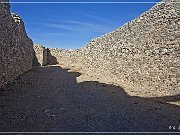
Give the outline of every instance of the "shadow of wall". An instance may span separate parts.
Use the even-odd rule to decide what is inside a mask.
[[[33,131],[47,131],[70,132],[136,132],[155,132],[178,131],[177,127],[174,131],[168,127],[172,125],[179,126],[180,124],[180,115],[179,117],[180,108],[175,105],[171,105],[164,102],[156,102],[160,100],[170,101],[174,100],[179,101],[178,95],[167,97],[146,98],[133,96],[128,95],[123,88],[110,84],[101,83],[97,81],[87,81],[78,83],[76,78],[81,76],[81,73],[77,72],[72,72],[67,69],[63,69],[58,66],[49,66],[45,67],[36,67],[29,72],[24,76],[18,80],[16,84],[9,86],[10,91],[4,91],[0,92],[0,112],[4,112],[9,111],[1,118],[0,125],[0,131],[24,131],[28,132]],[[19,122],[22,115],[23,114],[24,121]],[[2,101],[6,98],[6,102]],[[12,115],[15,116],[13,120]],[[7,99],[11,98],[11,100]],[[10,102],[15,101],[17,102]]]

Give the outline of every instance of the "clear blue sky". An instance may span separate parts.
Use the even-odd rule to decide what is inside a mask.
[[[23,20],[24,20],[28,36],[32,39],[34,43],[38,43],[43,45],[47,47],[55,48],[59,48],[70,49],[80,48],[84,46],[93,38],[98,37],[115,29],[121,26],[125,23],[137,17],[142,13],[151,8],[155,3],[127,4],[129,3],[123,4],[23,4],[19,4],[15,3],[11,5],[11,12],[14,12],[20,15]],[[39,2],[45,1],[43,2],[52,1],[50,0],[9,0],[12,2],[25,2],[29,1],[34,2],[40,1]],[[161,0],[135,0],[133,1],[148,2],[157,2]],[[113,0],[118,2],[127,1],[128,3],[128,0]],[[71,1],[83,1],[81,0],[68,0]],[[111,0],[102,0],[105,1],[113,1]],[[53,0],[54,2],[59,1],[57,0]],[[94,0],[88,0],[92,2]]]

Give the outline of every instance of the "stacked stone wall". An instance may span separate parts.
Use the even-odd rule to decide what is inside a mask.
[[[24,24],[22,20],[18,15],[13,13],[12,15],[10,12],[10,4],[8,3],[0,3],[0,87],[4,86],[7,82],[12,80],[18,76],[22,74],[32,68],[33,50],[33,46],[32,40],[28,37],[26,33]],[[1,2],[8,2],[8,0],[3,0],[5,1],[0,1]]]
[[[114,78],[130,85],[136,85],[140,87],[149,91],[158,91],[162,95],[180,94],[180,4],[178,0],[167,0],[157,4],[137,18],[127,23],[123,26],[117,29],[110,33],[104,35],[91,41],[84,47],[82,49],[76,50],[49,49],[52,55],[57,58],[57,61],[61,64],[69,66],[74,66],[80,68],[84,70],[102,74],[102,75]]]
[[[34,56],[33,65],[36,66],[45,66],[47,63],[47,49],[41,45],[33,45],[34,53],[35,55]]]

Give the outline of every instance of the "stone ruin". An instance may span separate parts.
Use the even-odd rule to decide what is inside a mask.
[[[68,50],[53,48],[49,48],[47,49],[42,46],[34,46],[34,53],[36,60],[39,65],[55,64],[59,63],[70,67],[74,67],[89,72],[100,74],[104,77],[109,77],[127,84],[149,91],[158,91],[162,95],[169,95],[180,94],[180,5],[179,0],[165,0],[157,4],[137,18],[127,23],[123,26],[113,31],[91,41],[83,48],[74,50]],[[4,63],[1,63],[0,85],[5,81],[15,77],[31,68],[32,66],[32,43],[28,37],[27,37],[23,28],[18,26],[16,19],[21,21],[17,15],[11,15],[16,18],[14,20],[10,14],[8,5],[0,4],[4,8],[1,12],[0,19],[5,22],[0,21],[0,27],[1,31],[0,36],[1,46],[1,50],[3,50],[3,56],[1,53],[1,59]],[[13,57],[14,64],[9,64],[10,59],[4,59],[12,52],[10,48],[20,48],[25,49],[23,52],[29,49],[26,55],[26,58],[20,57],[23,62],[22,66],[16,68],[17,60],[19,55],[18,54]],[[20,40],[15,41],[4,35],[10,35],[12,38],[14,31],[17,29],[23,29],[21,33],[17,34],[17,39],[23,35],[23,45]],[[9,33],[5,27],[11,24],[16,26],[10,29]],[[11,70],[16,70],[15,74]],[[9,47],[10,50],[5,51]],[[21,72],[18,71],[22,68]],[[9,79],[3,79],[5,78],[11,78]]]
[[[105,77],[109,77],[116,80],[120,81],[129,85],[135,86],[141,89],[145,89],[148,91],[158,91],[162,95],[167,95],[180,94],[180,4],[178,0],[166,0],[157,4],[137,18],[127,23],[123,26],[113,31],[91,41],[84,47],[80,49],[73,50],[69,50],[57,49],[53,48],[49,49],[52,56],[56,58],[59,64],[66,65],[70,67],[75,67],[84,71],[94,73],[100,74]]]
[[[36,45],[37,44],[33,45],[34,53],[35,51],[34,56],[33,65],[36,66],[43,66],[47,65],[47,49],[44,49],[46,48],[41,45],[38,44]]]
[[[33,43],[31,39],[27,36],[25,29],[24,23],[20,17],[16,14],[11,14],[10,11],[10,7],[9,3],[0,3],[0,87],[4,86],[7,82],[11,81],[20,75],[32,68],[33,50]],[[10,2],[7,0],[3,0],[3,2]]]

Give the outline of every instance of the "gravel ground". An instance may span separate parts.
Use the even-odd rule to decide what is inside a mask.
[[[153,131],[157,132],[176,131],[180,132],[180,106],[169,104],[161,101],[164,100],[175,100],[179,101],[179,98],[175,96],[173,97],[149,98],[135,96],[131,96],[121,87],[102,82],[103,78],[99,78],[62,67],[55,65],[54,66],[36,67],[18,78],[13,82],[9,84],[6,88],[0,89],[0,131],[3,132],[48,132],[52,131],[65,132],[129,132],[153,132]],[[175,126],[175,129],[169,129],[169,126]]]

